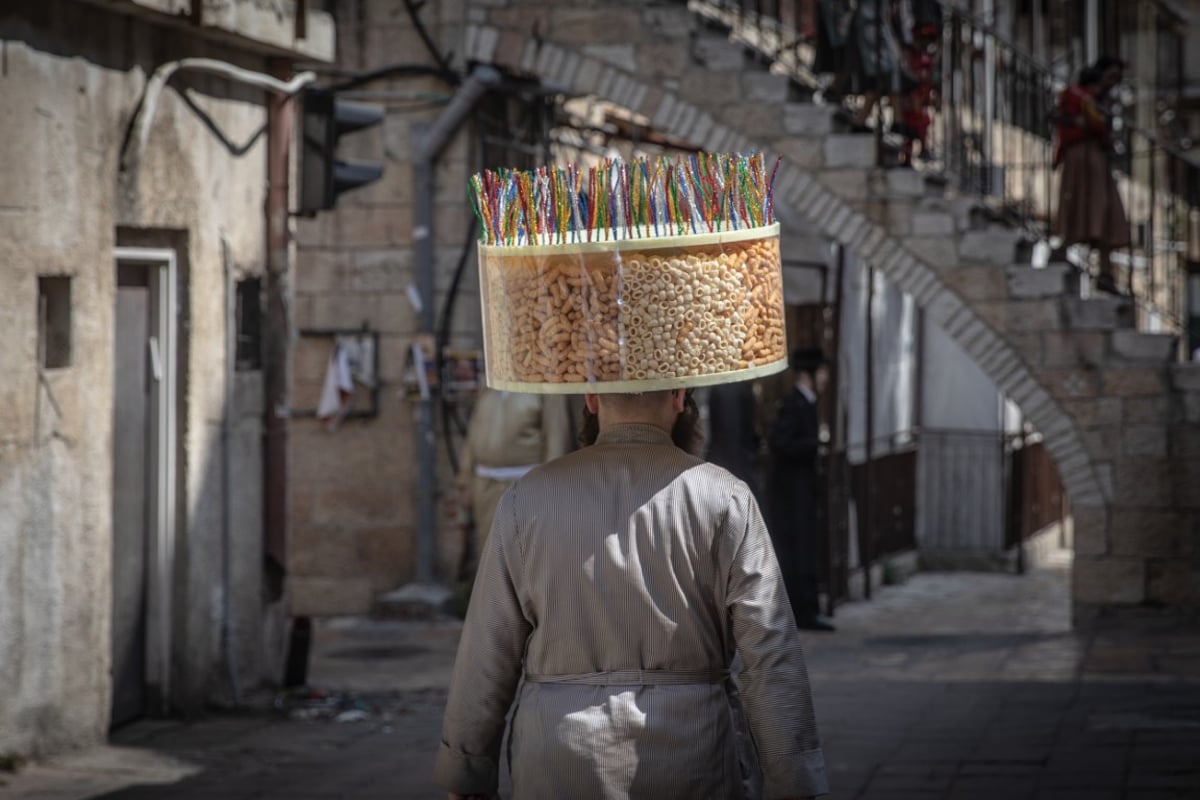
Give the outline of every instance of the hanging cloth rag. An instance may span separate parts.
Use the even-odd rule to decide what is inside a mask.
[[[345,347],[341,341],[335,341],[326,370],[324,384],[317,411],[317,419],[324,423],[329,430],[336,430],[349,411],[354,391],[349,348]]]

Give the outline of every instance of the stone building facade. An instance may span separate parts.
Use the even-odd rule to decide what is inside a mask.
[[[344,155],[384,162],[385,173],[379,182],[341,196],[335,209],[297,223],[296,322],[299,332],[293,362],[294,402],[302,412],[313,409],[328,367],[332,338],[304,333],[365,330],[379,334],[378,406],[373,415],[349,417],[333,431],[306,414],[293,418],[291,452],[293,497],[289,578],[292,612],[302,617],[368,613],[383,594],[413,580],[417,572],[417,509],[420,501],[413,385],[405,380],[420,323],[408,289],[417,285],[414,164],[418,132],[438,118],[475,64],[464,52],[470,23],[484,19],[482,4],[453,0],[423,5],[416,17],[439,54],[434,56],[402,0],[346,0],[334,6],[338,36],[337,82],[402,64],[404,75],[373,79],[343,94],[386,105],[383,126],[345,138]],[[552,146],[574,158],[596,158],[595,146],[588,150],[586,127],[606,125],[601,109],[573,106],[558,86],[543,84],[518,70],[506,72],[506,84],[485,95],[450,140],[436,165],[433,228],[436,274],[433,302],[438,327],[447,326],[447,347],[470,350],[481,347],[480,315],[467,180],[479,168],[539,163],[553,157]],[[455,488],[449,448],[462,446],[453,421],[447,438],[439,404],[437,424],[437,578],[452,583],[464,540],[454,511]],[[811,262],[827,258],[828,241],[795,224],[783,234],[791,258]],[[820,291],[813,273],[792,270],[787,281],[789,295],[811,301]],[[467,262],[448,324],[442,317],[454,275],[465,254]],[[672,143],[646,129],[637,149],[653,153]],[[463,397],[450,411],[465,422],[471,406]],[[438,68],[439,57],[455,78],[420,73]],[[623,141],[609,153],[632,153],[631,142]],[[366,410],[371,403],[358,397],[353,408]]]
[[[976,219],[973,197],[958,197],[911,171],[878,168],[874,137],[841,131],[829,107],[816,104],[796,88],[753,40],[721,29],[704,3],[572,0],[551,4],[528,0],[456,1],[425,5],[419,13],[432,41],[460,76],[478,63],[570,97],[594,97],[639,116],[654,133],[715,150],[763,149],[783,156],[775,208],[786,230],[809,241],[837,241],[908,294],[1040,431],[1066,485],[1075,514],[1074,609],[1081,623],[1164,608],[1191,615],[1200,603],[1200,525],[1189,483],[1195,472],[1195,367],[1171,364],[1177,341],[1167,334],[1135,330],[1128,309],[1118,301],[1082,297],[1061,267],[1034,270],[1017,256],[1022,232]],[[418,321],[406,289],[414,283],[412,222],[414,125],[436,118],[440,110],[415,104],[419,95],[443,105],[455,88],[437,79],[408,77],[371,86],[399,93],[381,131],[362,136],[356,146],[375,159],[383,152],[388,171],[380,183],[344,198],[336,210],[299,225],[297,322],[301,328],[368,328],[381,334],[379,416],[349,421],[333,433],[305,419],[295,422],[292,584],[295,613],[319,615],[366,612],[380,592],[411,580],[415,572],[416,432],[403,378]],[[403,3],[394,0],[338,3],[339,67],[363,71],[398,63],[435,64]],[[435,228],[440,303],[461,249],[467,223],[464,180],[478,162],[476,141],[465,131],[449,145],[436,175]],[[306,347],[303,336],[294,361],[296,397],[315,395],[327,363],[328,347]],[[458,344],[477,344],[477,303],[472,277],[461,296],[454,325]],[[442,575],[452,568],[455,531],[444,517],[439,528]],[[449,501],[449,468],[439,443],[439,503]]]
[[[253,2],[13,0],[0,9],[0,181],[6,189],[0,207],[0,371],[0,682],[0,752],[44,753],[103,740],[112,722],[147,711],[192,710],[278,673],[284,627],[282,581],[264,566],[263,373],[249,321],[255,316],[267,252],[267,92],[229,77],[181,69],[154,99],[148,80],[164,63],[191,58],[212,59],[251,73],[286,72],[291,62],[329,60],[334,35],[329,15],[311,12],[304,21]],[[140,144],[138,118],[149,118]]]

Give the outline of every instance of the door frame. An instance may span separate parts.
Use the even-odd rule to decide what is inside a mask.
[[[115,247],[114,252],[114,273],[121,263],[145,266],[148,276],[150,308],[148,355],[153,383],[148,447],[150,454],[150,525],[147,586],[146,669],[147,711],[154,715],[168,712],[172,685],[171,674],[173,591],[176,558],[177,464],[178,429],[177,420],[178,353],[178,330],[177,253],[171,248]]]

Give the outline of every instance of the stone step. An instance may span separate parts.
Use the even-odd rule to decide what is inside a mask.
[[[948,180],[944,175],[931,173],[923,173],[925,188],[925,195],[929,197],[943,197],[949,184]]]
[[[760,70],[747,70],[740,77],[742,93],[742,99],[747,102],[757,102],[777,104],[785,103],[789,100],[792,82],[788,76],[768,72]]]
[[[834,132],[836,109],[831,106],[824,106],[811,103],[789,102],[783,106],[783,131],[790,136],[804,138],[824,138]]]
[[[813,104],[817,104],[815,99],[816,91],[813,87],[794,77],[789,76],[790,89],[789,94],[789,99],[798,102]]]
[[[1029,266],[1033,265],[1034,250],[1036,242],[1026,237],[1024,237],[1017,242],[1015,252],[1015,257],[1016,263]]]
[[[1007,281],[1009,297],[1021,299],[1034,299],[1061,296],[1068,290],[1068,276],[1074,271],[1068,265],[1054,264],[1038,269],[1023,263],[1007,267]]]
[[[1160,364],[1173,361],[1178,349],[1178,336],[1170,333],[1152,333],[1133,330],[1116,330],[1111,337],[1111,347],[1113,355],[1123,361]]]
[[[1200,361],[1185,362],[1170,366],[1170,381],[1177,398],[1181,401],[1182,423],[1194,430],[1200,429]]]
[[[1076,297],[1080,297],[1081,287],[1083,282],[1086,278],[1087,274],[1076,265],[1067,261],[1051,261],[1046,267],[1061,267],[1065,272],[1064,276],[1065,284],[1065,291],[1068,296]]]
[[[958,231],[956,218],[953,214],[927,207],[919,207],[912,213],[911,228],[911,236],[922,237],[938,236],[943,237],[954,237]]]
[[[917,214],[925,213],[934,214],[947,214],[953,217],[956,231],[965,231],[975,227],[973,216],[979,205],[978,201],[972,198],[954,197],[947,197],[942,194],[927,194],[927,196],[917,201]],[[977,227],[985,227],[985,223]]]
[[[1178,391],[1200,395],[1200,361],[1192,361],[1173,365],[1171,369],[1171,379],[1173,388]]]
[[[961,237],[958,254],[961,260],[982,264],[990,264],[1005,266],[1013,264],[1017,257],[1017,245],[1025,238],[1022,232],[997,225],[990,225],[982,229],[970,230]]]
[[[700,4],[691,10],[695,18],[699,20],[704,28],[714,31],[728,33],[733,30],[733,16],[722,13],[719,9],[710,7],[706,4]]]
[[[1000,222],[1001,216],[994,210],[974,199],[967,198],[963,201],[969,206],[966,212],[967,228],[973,230],[984,230]]]
[[[731,72],[744,70],[749,62],[743,45],[720,35],[701,34],[692,42],[692,55],[698,63],[710,72]]]
[[[874,135],[870,133],[862,134],[835,134],[827,136],[823,143],[825,168],[857,168],[870,169],[876,165],[877,158],[876,141]]]
[[[1066,328],[1076,330],[1108,330],[1131,329],[1135,327],[1134,306],[1130,300],[1110,297],[1083,299],[1076,297],[1063,297],[1063,314]]]
[[[886,175],[887,187],[887,192],[890,197],[910,197],[914,198],[926,196],[927,192],[926,178],[923,174],[910,168],[895,168],[887,171]]]

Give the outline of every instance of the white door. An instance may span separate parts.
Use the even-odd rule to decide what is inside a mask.
[[[174,558],[175,472],[175,376],[176,358],[175,261],[173,251],[121,248],[117,250],[114,331],[114,373],[112,553],[112,669],[113,691],[111,722],[114,726],[164,709],[169,690],[170,610],[170,576]]]

